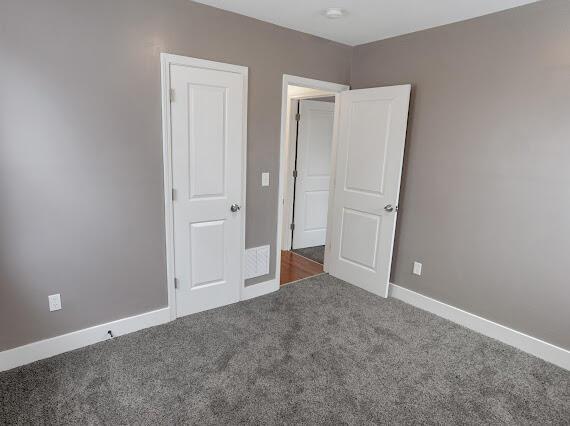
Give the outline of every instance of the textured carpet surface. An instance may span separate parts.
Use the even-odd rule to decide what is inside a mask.
[[[295,249],[292,251],[302,256],[312,260],[321,264],[324,264],[324,256],[325,246],[320,246],[310,247],[299,249]]]
[[[170,323],[111,340],[0,374],[0,423],[39,424],[246,424],[368,424],[381,423],[476,424],[568,424],[570,417],[570,373],[524,353],[393,299],[384,300],[325,274],[285,287],[273,294],[180,319]]]

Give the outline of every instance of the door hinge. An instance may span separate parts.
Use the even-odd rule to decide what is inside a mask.
[[[297,170],[293,170],[293,177],[296,178],[298,177],[298,172]]]
[[[179,287],[179,282],[178,278],[174,278],[174,281],[175,289],[178,289]]]
[[[300,113],[298,113],[295,115],[295,119],[296,121],[300,121],[301,116]]]
[[[176,189],[172,189],[172,201],[176,200]]]
[[[294,231],[295,227],[295,224],[293,223],[291,224],[290,225],[290,230]]]
[[[175,96],[175,91],[172,87],[170,90],[170,102],[174,102]]]

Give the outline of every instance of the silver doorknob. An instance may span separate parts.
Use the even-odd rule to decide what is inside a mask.
[[[239,204],[233,203],[235,204],[232,204],[230,208],[231,212],[238,212],[241,208]]]
[[[394,211],[394,207],[390,204],[389,204],[385,206],[384,209],[387,212],[392,212]]]

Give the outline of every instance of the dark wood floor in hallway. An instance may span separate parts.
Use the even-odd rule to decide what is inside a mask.
[[[317,275],[323,272],[323,265],[290,251],[281,251],[281,272],[280,285],[283,285],[295,281]]]

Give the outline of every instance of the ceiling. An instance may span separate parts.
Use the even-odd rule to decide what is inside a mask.
[[[526,4],[535,2],[537,0],[194,0],[194,1],[261,20],[349,45],[357,45],[472,18]],[[340,19],[333,20],[323,17],[323,11],[331,7],[339,7],[347,11],[348,15]]]

